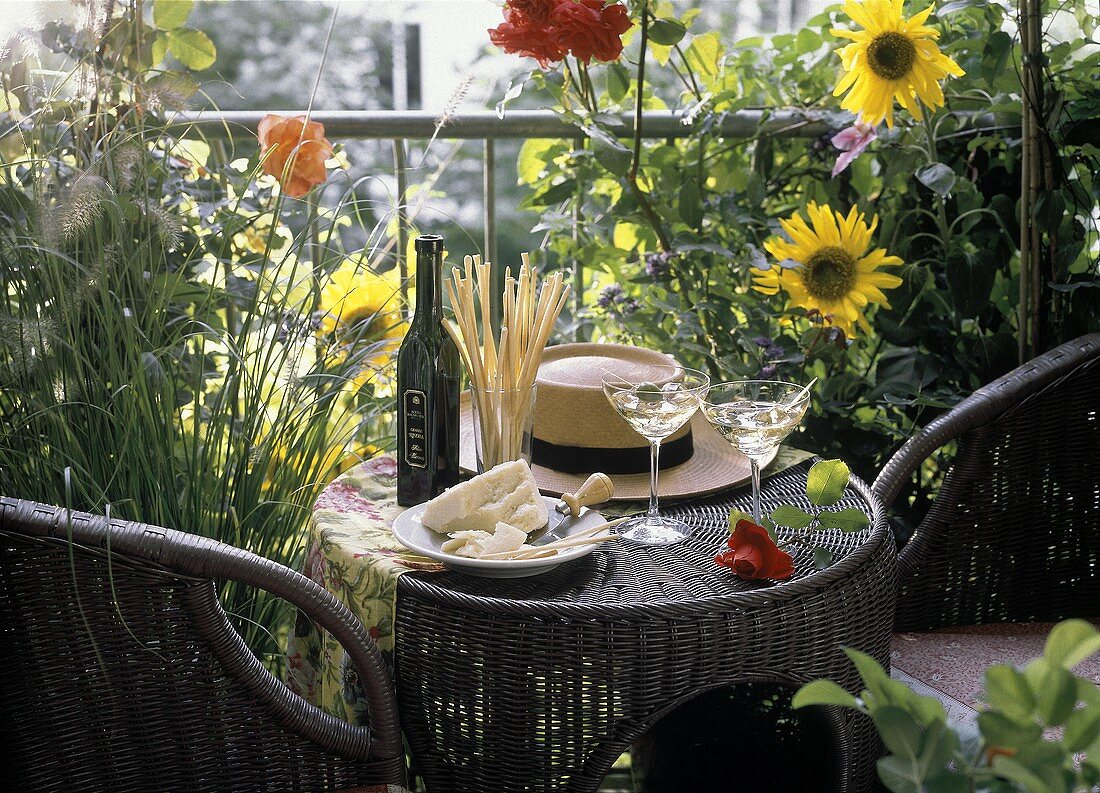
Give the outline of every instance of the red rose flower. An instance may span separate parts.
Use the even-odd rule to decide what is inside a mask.
[[[632,24],[625,7],[620,3],[605,5],[603,0],[558,0],[551,13],[552,35],[559,47],[570,52],[579,60],[587,63],[594,58],[601,61],[614,61],[620,57],[623,47],[620,36],[628,30]]]
[[[557,0],[510,0],[507,4],[510,9],[522,15],[527,24],[545,27],[549,23],[551,12]]]
[[[504,12],[505,21],[495,28],[488,30],[490,41],[508,53],[516,53],[522,56],[535,58],[543,69],[547,68],[551,61],[560,61],[567,53],[551,37],[551,28],[544,23],[540,24],[534,23],[529,17],[510,6],[506,6]]]
[[[313,186],[324,183],[328,177],[324,162],[334,154],[333,147],[324,136],[324,128],[321,123],[308,120],[306,116],[287,118],[274,114],[267,114],[259,121],[258,136],[261,147],[262,171],[273,176],[279,180],[285,193],[296,198],[305,196]]]
[[[793,561],[790,555],[778,548],[765,529],[743,518],[737,524],[728,541],[729,550],[722,552],[715,557],[715,561],[718,565],[730,568],[741,578],[747,580],[766,579],[785,580],[793,574]]]

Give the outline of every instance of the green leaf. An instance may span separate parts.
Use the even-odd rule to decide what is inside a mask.
[[[951,193],[956,181],[956,177],[952,168],[945,164],[936,162],[925,166],[917,170],[916,175],[917,180],[942,197],[946,197]]]
[[[617,102],[624,98],[628,92],[631,84],[630,74],[626,68],[619,63],[616,62],[609,65],[606,74],[608,95],[613,102]]]
[[[193,8],[194,0],[155,0],[153,4],[153,20],[155,27],[163,31],[169,31],[180,27],[185,23]]]
[[[774,509],[770,515],[772,521],[778,525],[785,526],[794,529],[804,529],[811,525],[814,519],[814,516],[792,505],[783,505]]]
[[[1100,737],[1100,709],[1087,707],[1082,709],[1073,711],[1065,721],[1065,726],[1063,742],[1067,750],[1073,752],[1083,751]]]
[[[994,746],[1016,749],[1042,739],[1042,728],[1034,722],[1022,723],[1010,718],[1005,714],[995,711],[987,711],[979,714],[978,719],[979,729],[985,742]]]
[[[1044,656],[1048,662],[1069,669],[1100,651],[1100,631],[1086,621],[1078,619],[1070,619],[1055,625],[1047,639],[1044,650]]]
[[[1029,719],[1035,707],[1035,698],[1025,676],[1008,664],[997,664],[988,669],[984,676],[986,694],[991,706],[1014,720]]]
[[[944,721],[939,720],[927,726],[921,737],[921,744],[919,752],[919,759],[925,779],[938,777],[944,774],[959,744],[958,737],[954,731],[947,727]]]
[[[717,33],[710,32],[702,35],[695,36],[689,48],[685,53],[685,60],[688,66],[698,74],[708,77],[715,77],[718,73],[719,63],[723,50]]]
[[[1044,228],[1056,229],[1060,224],[1066,211],[1066,201],[1062,193],[1058,191],[1044,191],[1039,193],[1033,212],[1035,220]]]
[[[917,766],[915,760],[894,755],[889,755],[877,761],[876,768],[879,778],[888,789],[894,793],[922,793],[924,779]]]
[[[177,60],[186,67],[198,71],[204,70],[212,65],[216,59],[216,50],[215,46],[208,36],[201,31],[187,28],[178,28],[167,32],[168,48]]]
[[[796,709],[812,705],[833,705],[851,708],[858,708],[856,697],[831,680],[816,680],[802,686],[796,693],[792,700],[792,707]]]
[[[831,550],[822,546],[815,546],[813,549],[813,556],[815,568],[821,570],[825,569],[832,564],[833,558],[833,554]]]
[[[577,189],[577,183],[575,179],[569,178],[560,182],[552,184],[525,199],[527,206],[553,205],[573,197]]]
[[[984,3],[988,0],[950,0],[950,2],[945,3],[936,10],[936,17],[942,17],[955,13],[980,3]]]
[[[847,508],[837,511],[823,511],[818,515],[819,525],[823,528],[835,528],[847,533],[863,530],[869,525],[869,520],[866,514],[859,508]]]
[[[888,750],[894,754],[908,758],[917,759],[921,740],[921,728],[908,713],[896,706],[884,706],[873,709],[872,717],[878,732]]]
[[[686,27],[677,20],[673,19],[656,19],[649,25],[649,37],[656,43],[661,45],[670,46],[674,45],[680,42],[686,33]]]
[[[731,534],[738,523],[742,520],[746,520],[755,523],[753,516],[749,513],[740,510],[732,509],[729,515],[729,530]]]
[[[630,169],[632,162],[632,153],[625,145],[612,135],[598,127],[592,126],[586,126],[584,130],[592,141],[594,155],[597,162],[613,175],[621,177],[626,176]]]
[[[1043,679],[1042,685],[1036,689],[1036,705],[1039,715],[1047,726],[1056,726],[1062,724],[1072,711],[1077,701],[1075,676],[1067,670],[1058,666],[1051,666]]]
[[[1007,32],[998,30],[988,36],[981,58],[982,73],[986,80],[992,83],[1005,70],[1013,45],[1012,38]],[[943,14],[938,10],[937,15]]]
[[[971,787],[967,778],[961,774],[951,771],[933,776],[925,780],[924,793],[971,793]]]
[[[698,228],[702,222],[704,215],[702,201],[698,185],[694,179],[687,179],[682,184],[678,199],[678,211],[681,218],[688,226],[694,229]]]
[[[823,41],[821,35],[807,27],[800,29],[796,37],[796,45],[797,51],[801,54],[809,53],[815,51],[822,45]]]
[[[532,184],[537,180],[547,165],[561,149],[561,141],[557,140],[541,138],[528,138],[521,147],[517,161],[517,174],[521,183]]]
[[[844,462],[839,460],[829,460],[816,462],[809,471],[807,481],[807,494],[812,503],[818,506],[832,506],[842,497],[850,477],[850,470]]]
[[[157,32],[152,42],[151,49],[151,66],[155,67],[163,62],[166,58],[168,47],[167,35],[162,32]]]
[[[993,761],[993,770],[1001,777],[1022,786],[1028,793],[1046,793],[1057,789],[1050,785],[1040,776],[1015,759],[1002,755],[997,755]]]
[[[872,656],[851,648],[844,648],[845,653],[855,665],[877,706],[896,704],[903,702],[907,694],[916,697],[904,683],[891,679],[889,675]]]

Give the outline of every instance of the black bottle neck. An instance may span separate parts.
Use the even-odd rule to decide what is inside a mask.
[[[443,309],[442,296],[442,254],[418,253],[416,268],[416,304],[414,322],[420,324],[438,326],[442,318]]]

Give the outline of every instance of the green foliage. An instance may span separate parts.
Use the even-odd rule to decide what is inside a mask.
[[[221,145],[183,136],[165,122],[166,111],[185,103],[195,84],[186,73],[151,73],[153,52],[139,45],[156,33],[130,4],[117,4],[100,40],[92,30],[50,28],[52,44],[74,70],[95,69],[98,92],[89,97],[63,78],[43,92],[40,85],[13,86],[36,112],[5,114],[0,151],[0,492],[24,498],[159,524],[219,539],[293,566],[299,557],[312,501],[324,484],[389,430],[376,419],[389,405],[384,336],[390,313],[381,305],[345,326],[321,332],[329,272],[344,259],[373,261],[369,249],[349,258],[341,249],[339,229],[353,222],[355,205],[326,206],[282,199],[270,178],[258,178],[256,147],[248,160],[229,161]],[[242,586],[226,585],[222,600],[250,647],[277,667],[281,648],[274,634],[287,623],[286,605],[276,597]],[[155,4],[154,23],[180,33],[189,3]],[[294,236],[289,224],[314,231]]]
[[[806,684],[794,695],[793,706],[834,705],[855,709],[871,717],[889,753],[878,762],[879,779],[894,793],[941,793],[1016,790],[1032,793],[1068,793],[1092,789],[1100,777],[1100,690],[1089,680],[1073,675],[1071,667],[1100,651],[1100,633],[1089,622],[1073,619],[1056,625],[1048,638],[1043,655],[1020,670],[1007,665],[992,665],[984,676],[984,688],[989,707],[978,715],[979,747],[966,751],[960,734],[946,722],[945,712],[937,699],[917,695],[904,684],[891,678],[870,656],[846,649],[867,687],[856,697],[831,681],[819,680]],[[1044,737],[1044,729],[1064,727],[1061,739]],[[1076,764],[1075,753],[1084,755]]]
[[[830,10],[793,34],[730,43],[715,31],[700,30],[695,9],[679,14],[667,1],[631,4],[636,22],[625,59],[611,65],[532,72],[527,83],[578,128],[579,147],[566,140],[529,142],[522,151],[518,177],[531,191],[522,205],[542,215],[536,230],[548,232],[548,258],[584,264],[592,312],[579,318],[581,334],[659,348],[719,379],[759,376],[805,381],[819,376],[812,407],[793,443],[828,456],[843,456],[867,479],[913,430],[1017,363],[1017,305],[1019,293],[1020,95],[1018,41],[1010,35],[1005,3],[943,3],[932,23],[942,29],[941,46],[967,73],[944,84],[948,105],[918,123],[900,113],[895,129],[879,128],[879,139],[835,179],[830,173],[838,154],[830,134],[853,123],[831,95],[839,71],[838,39],[829,32],[841,15]],[[1057,189],[1042,192],[1036,215],[1052,253],[1048,346],[1100,326],[1095,244],[1090,246],[1100,147],[1100,89],[1090,77],[1100,65],[1100,54],[1088,45],[1098,17],[1079,9],[1080,35],[1048,49],[1047,126],[1057,150]],[[853,205],[880,219],[872,244],[904,259],[901,286],[886,293],[890,304],[868,312],[875,332],[848,338],[817,313],[787,308],[782,297],[769,298],[753,290],[749,268],[767,263],[763,242],[780,232],[777,221],[803,209],[811,199],[846,212]],[[732,113],[759,107],[797,110],[830,132],[813,137],[757,131],[741,139],[723,134],[722,125]],[[647,110],[674,109],[695,121],[685,138],[632,140],[617,119],[637,106]],[[649,12],[647,51],[640,53],[642,13]],[[646,62],[645,82],[628,66],[642,56]],[[897,502],[903,512],[916,495],[915,483]],[[614,284],[626,293],[602,301],[601,290]]]
[[[809,512],[793,505],[780,505],[764,521],[765,527],[774,536],[774,526],[785,526],[796,531],[790,542],[809,546],[812,551],[815,565],[819,570],[828,567],[833,561],[832,553],[826,547],[813,543],[815,532],[832,529],[847,533],[861,531],[868,527],[869,521],[863,510],[856,508],[833,510],[824,508],[835,505],[842,497],[850,479],[850,470],[842,460],[823,460],[815,463],[808,472],[806,491],[808,501],[818,509]],[[751,516],[732,510],[730,517],[730,530],[743,515],[751,520]]]
[[[156,30],[152,52],[151,65],[159,64],[167,54],[173,55],[184,67],[194,70],[205,70],[214,64],[217,55],[215,46],[206,33],[184,26],[194,6],[193,0],[156,0],[153,4],[153,25]]]

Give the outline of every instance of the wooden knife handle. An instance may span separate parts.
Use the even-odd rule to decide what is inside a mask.
[[[614,486],[612,480],[605,474],[597,472],[592,474],[575,493],[564,493],[561,499],[569,509],[570,515],[574,518],[578,516],[582,507],[601,504],[610,499],[614,493]]]

